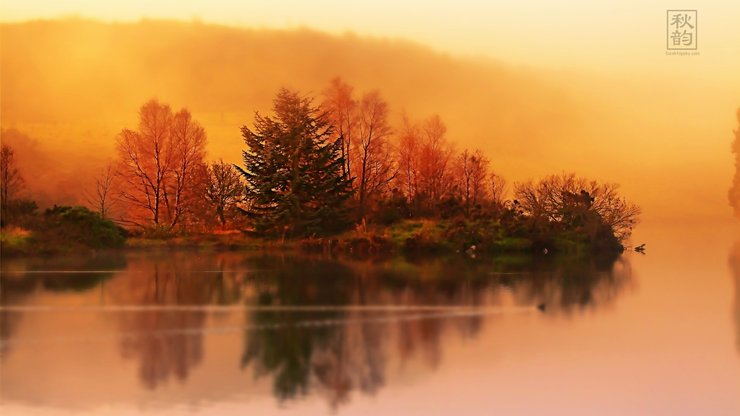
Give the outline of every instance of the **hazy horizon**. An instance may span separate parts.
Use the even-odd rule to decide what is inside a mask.
[[[700,56],[665,56],[659,44],[653,53],[677,70],[659,75],[654,62],[645,64],[647,70],[617,73],[614,67],[587,65],[554,71],[541,64],[508,63],[507,56],[477,56],[442,52],[416,39],[326,33],[315,29],[239,28],[212,23],[157,20],[117,23],[75,18],[2,24],[3,54],[2,67],[2,126],[8,141],[18,141],[7,134],[9,128],[35,139],[38,152],[69,154],[60,174],[47,172],[58,181],[80,175],[81,166],[73,156],[89,154],[89,164],[97,169],[112,152],[116,132],[133,125],[139,105],[154,96],[176,108],[187,107],[205,127],[209,136],[209,158],[239,162],[243,145],[237,128],[252,121],[254,111],[268,112],[271,98],[279,87],[287,86],[317,97],[331,78],[339,75],[361,92],[377,88],[389,102],[394,121],[403,113],[419,119],[438,113],[447,124],[450,139],[460,147],[479,147],[492,159],[492,167],[513,182],[563,171],[572,171],[595,179],[620,183],[625,195],[643,207],[645,219],[730,219],[731,213],[726,196],[732,175],[731,143],[740,85],[724,74],[737,63],[730,60],[718,66],[708,46]],[[146,60],[166,50],[183,51],[171,60]],[[708,66],[715,76],[698,79]],[[19,153],[21,167],[25,169],[22,149]],[[75,97],[75,106],[70,106],[67,97]],[[331,56],[333,65],[323,64]],[[290,65],[302,65],[298,72]],[[60,189],[59,182],[49,188]]]
[[[594,69],[609,72],[645,72],[649,67],[655,75],[676,61],[664,56],[666,10],[678,7],[671,2],[663,0],[646,5],[636,0],[625,1],[611,0],[596,2],[573,0],[562,2],[546,2],[531,0],[516,2],[481,2],[477,0],[462,0],[451,4],[439,1],[410,0],[402,3],[386,0],[365,3],[324,0],[309,3],[298,0],[288,0],[272,3],[248,3],[230,0],[180,2],[171,0],[114,0],[103,2],[85,0],[72,3],[50,0],[12,1],[0,4],[0,22],[20,22],[39,19],[82,18],[107,22],[133,23],[142,19],[196,22],[240,28],[288,30],[310,29],[336,35],[351,33],[363,37],[407,40],[459,57],[501,60],[517,65],[544,67],[551,69]],[[720,73],[729,78],[740,69],[740,57],[736,56],[732,39],[740,39],[740,32],[733,17],[740,13],[740,5],[719,0],[703,1],[698,15],[702,25],[701,41],[702,59],[678,70],[685,75],[703,76]]]

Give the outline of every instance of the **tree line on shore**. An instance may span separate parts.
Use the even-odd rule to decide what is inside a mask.
[[[102,220],[111,220],[132,232],[152,236],[234,229],[269,238],[296,238],[331,235],[355,227],[387,226],[400,221],[414,219],[480,221],[502,227],[504,235],[545,236],[566,232],[582,235],[592,242],[605,238],[620,242],[628,238],[641,210],[618,194],[618,185],[592,181],[567,173],[548,176],[540,180],[517,183],[509,190],[505,179],[493,169],[488,158],[481,149],[456,149],[439,115],[416,121],[404,114],[400,123],[392,124],[389,106],[377,89],[357,96],[353,87],[336,77],[318,97],[310,97],[284,88],[276,94],[271,115],[256,113],[252,125],[240,128],[245,145],[241,164],[233,165],[222,161],[206,162],[207,133],[186,108],[175,112],[169,105],[151,99],[139,109],[139,123],[135,129],[123,129],[116,137],[117,157],[96,177],[94,189],[87,193],[88,207]],[[35,204],[20,197],[23,182],[17,170],[12,149],[2,145],[2,224],[27,224],[35,214]]]

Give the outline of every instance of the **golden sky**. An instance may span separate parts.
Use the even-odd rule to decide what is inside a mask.
[[[3,21],[21,21],[31,19],[77,16],[112,21],[132,21],[144,18],[161,18],[263,28],[289,28],[306,27],[334,33],[352,32],[362,35],[410,39],[455,54],[491,57],[515,63],[571,68],[589,67],[604,70],[665,70],[676,61],[664,55],[665,35],[665,14],[667,9],[699,9],[701,59],[689,63],[678,72],[712,69],[722,76],[740,73],[740,29],[737,24],[740,2],[723,0],[694,1],[584,0],[555,1],[551,0],[496,1],[472,0],[440,1],[435,0],[413,1],[382,0],[366,1],[331,0],[253,0],[249,1],[231,0],[5,0],[0,5],[0,16]]]

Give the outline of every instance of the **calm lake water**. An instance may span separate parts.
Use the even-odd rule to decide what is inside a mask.
[[[0,414],[33,414],[251,414],[430,415],[441,414],[686,415],[740,415],[740,234],[733,225],[664,226],[653,224],[640,227],[634,241],[648,243],[647,255],[629,253],[614,261],[569,261],[562,259],[447,259],[333,260],[319,257],[181,251],[174,253],[128,252],[76,258],[3,260],[1,277],[0,342]]]

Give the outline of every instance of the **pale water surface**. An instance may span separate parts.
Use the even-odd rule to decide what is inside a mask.
[[[648,242],[648,255],[628,254],[616,260],[570,261],[562,259],[449,259],[333,260],[317,257],[183,251],[175,253],[128,252],[76,258],[2,260],[0,323],[0,411],[3,415],[52,414],[268,414],[413,415],[460,414],[664,415],[740,415],[740,233],[731,225],[647,224],[636,232],[635,242]]]

